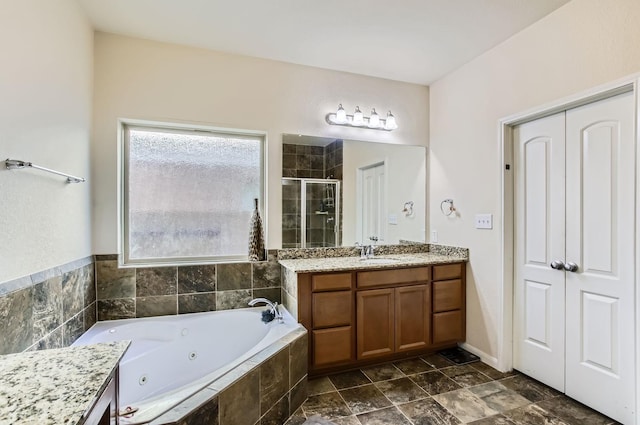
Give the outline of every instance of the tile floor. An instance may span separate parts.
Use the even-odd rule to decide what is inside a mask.
[[[616,422],[540,383],[517,372],[502,373],[480,362],[463,365],[457,365],[434,353],[428,356],[370,367],[355,371],[309,380],[309,398],[285,425],[300,425],[309,417],[316,415],[331,420],[337,425],[452,425],[464,423],[479,425],[597,425],[616,424]]]

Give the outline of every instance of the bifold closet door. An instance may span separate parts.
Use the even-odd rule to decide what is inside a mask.
[[[634,93],[626,93],[518,126],[514,130],[515,216],[514,367],[624,424],[635,424],[635,191]]]
[[[514,368],[564,393],[565,342],[565,275],[549,267],[552,262],[564,259],[565,245],[565,114],[561,113],[517,126],[514,133],[515,150],[514,167],[516,174],[515,212],[516,216],[516,237],[514,299]]]

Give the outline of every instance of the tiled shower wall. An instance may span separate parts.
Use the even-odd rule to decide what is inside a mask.
[[[117,255],[96,255],[97,320],[107,320],[138,317],[146,317],[242,308],[253,298],[262,297],[281,303],[281,271],[277,259],[277,250],[269,250],[267,261],[209,265],[129,268],[117,268]]]
[[[0,288],[0,354],[16,353],[28,350],[58,348],[70,345],[86,330],[96,322],[96,296],[94,280],[94,268],[93,257],[88,257],[83,259],[12,281],[3,283]]]

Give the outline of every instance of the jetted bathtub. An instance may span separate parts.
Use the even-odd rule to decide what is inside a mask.
[[[261,321],[261,314],[265,307],[252,308],[136,319],[127,319],[98,322],[79,338],[73,345],[83,345],[120,340],[132,340],[131,344],[120,363],[119,374],[119,408],[121,413],[133,412],[120,418],[120,424],[144,424],[156,418],[284,336],[298,328],[298,324],[283,307],[279,306],[284,317],[283,324],[275,320],[266,324]]]

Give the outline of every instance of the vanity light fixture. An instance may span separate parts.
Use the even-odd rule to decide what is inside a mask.
[[[381,118],[374,108],[372,108],[371,117],[365,117],[359,107],[357,105],[353,115],[348,115],[340,103],[336,112],[334,113],[328,113],[326,116],[326,120],[328,124],[354,127],[364,127],[377,130],[391,131],[398,128],[395,118],[390,110],[387,114],[386,119]]]

